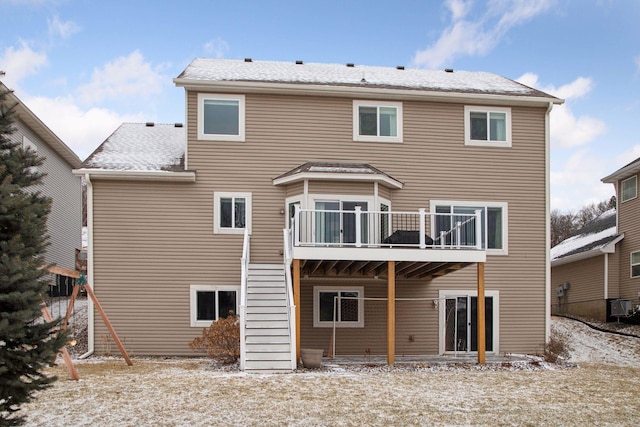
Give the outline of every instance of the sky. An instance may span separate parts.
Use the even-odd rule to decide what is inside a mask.
[[[7,74],[0,79],[83,160],[123,122],[185,122],[184,89],[175,87],[172,81],[195,57],[314,62],[439,69],[448,68],[496,73],[566,100],[564,105],[554,107],[551,116],[551,208],[572,212],[587,204],[608,199],[614,194],[613,186],[599,180],[640,156],[640,0],[397,0],[393,2],[336,0],[310,1],[236,1],[196,0],[181,2],[148,1],[32,0],[0,0],[0,69]]]

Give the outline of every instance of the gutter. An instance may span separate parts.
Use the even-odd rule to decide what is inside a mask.
[[[90,283],[95,291],[94,274],[94,261],[93,238],[93,186],[90,178],[90,174],[86,173],[84,176],[87,187],[87,227],[88,231],[87,264],[87,283]],[[94,346],[95,342],[94,337],[94,304],[91,298],[88,298],[87,312],[88,326],[87,324],[88,344],[88,351],[79,357],[81,360],[90,356],[94,353]]]
[[[220,90],[233,93],[250,93],[307,94],[355,98],[396,98],[406,100],[441,100],[462,102],[503,103],[508,103],[512,105],[527,105],[536,104],[543,106],[550,104],[563,104],[564,100],[552,97],[521,95],[493,94],[482,92],[464,92],[402,88],[392,88],[373,85],[348,85],[309,83],[246,81],[224,81],[202,80],[183,78],[174,78],[173,81],[176,86],[195,91],[203,91]]]
[[[146,180],[180,182],[196,182],[196,175],[195,171],[174,172],[170,171],[153,171],[119,170],[95,169],[87,168],[73,169],[73,174],[88,177],[90,174],[94,179],[115,180],[135,180],[142,181]]]

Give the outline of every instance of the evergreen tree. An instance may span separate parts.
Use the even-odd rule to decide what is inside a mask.
[[[43,175],[36,169],[43,161],[32,150],[24,149],[10,138],[14,130],[13,105],[9,105],[9,91],[0,83],[0,425],[20,425],[26,420],[17,413],[21,405],[34,398],[34,392],[49,387],[56,378],[44,375],[43,369],[53,362],[66,337],[62,334],[56,335],[51,331],[57,322],[42,322],[40,305],[49,286],[44,278],[47,270],[41,268],[44,264],[43,254],[47,245],[46,223],[51,201],[37,190],[37,185],[41,183]]]

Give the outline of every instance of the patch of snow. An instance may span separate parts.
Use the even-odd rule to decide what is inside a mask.
[[[317,166],[313,166],[309,168],[309,172],[315,172],[338,173],[366,173],[370,174],[375,172],[368,168],[359,168],[337,167],[329,167]]]
[[[578,235],[565,240],[551,249],[550,254],[552,260],[559,258],[564,255],[595,242],[613,236],[617,233],[617,229],[615,226],[596,233]]]
[[[87,248],[88,246],[88,227],[82,227],[82,248]]]
[[[374,86],[432,90],[495,93],[538,96],[545,95],[519,83],[493,73],[460,71],[447,72],[442,70],[402,69],[387,67],[356,65],[352,67],[340,64],[312,63],[297,64],[289,62],[263,61],[251,61],[205,58],[196,58],[177,79],[212,81],[241,81],[315,84],[324,85],[341,85]]]
[[[147,126],[143,123],[124,123],[113,133],[85,163],[86,167],[101,169],[135,171],[161,171],[180,166],[181,160],[185,153],[186,137],[184,127],[177,127],[173,124],[154,124],[154,126]]]

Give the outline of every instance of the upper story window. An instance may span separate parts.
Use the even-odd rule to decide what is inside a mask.
[[[392,102],[358,101],[353,101],[353,137],[355,141],[392,142],[402,142],[402,103]]]
[[[633,199],[637,197],[637,175],[622,181],[621,186],[621,201],[624,202]]]
[[[245,99],[244,95],[229,95],[200,93],[198,96],[198,139],[207,140],[241,141],[245,141]]]
[[[242,193],[214,192],[214,233],[225,234],[242,234],[246,228],[251,232],[251,193]]]
[[[453,214],[437,216],[432,223],[432,235],[436,246],[440,243],[439,239],[442,231],[444,234],[445,244],[449,245],[454,244],[459,238],[462,245],[475,245],[476,226],[475,221],[468,221],[477,209],[481,211],[481,247],[487,249],[487,254],[496,255],[508,255],[508,236],[507,203],[499,202],[471,202],[449,201],[431,201],[431,212],[438,214]],[[457,226],[458,222],[462,223],[459,230]]]
[[[511,108],[465,106],[465,145],[504,147],[511,147],[512,143],[511,138]]]

